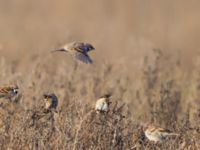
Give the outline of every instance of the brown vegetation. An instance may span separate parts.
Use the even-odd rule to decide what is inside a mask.
[[[36,0],[32,1],[22,0],[18,1],[6,0],[0,0],[0,86],[17,84],[20,89],[20,93],[11,103],[5,99],[0,99],[0,149],[65,149],[69,150],[88,149],[104,149],[108,150],[115,149],[150,149],[166,150],[188,149],[195,150],[200,149],[200,58],[199,52],[200,42],[200,34],[199,30],[200,18],[199,2],[194,0],[160,1],[129,0],[125,1],[117,0],[103,0],[99,1],[89,0]],[[50,51],[72,41],[88,42],[94,45],[96,51],[91,52],[90,55],[95,64],[89,65],[75,62],[68,54],[52,54]],[[144,136],[141,125],[144,123],[152,123],[180,134],[180,136],[174,137],[163,143],[154,143],[147,140]],[[105,93],[112,93],[112,100],[111,109],[108,113],[96,114],[94,110],[96,100]],[[43,112],[44,101],[43,93],[55,93],[59,101],[58,112]]]
[[[15,64],[11,64],[1,61],[1,76],[6,75],[7,82],[17,82],[21,90],[20,95],[11,103],[2,98],[0,110],[1,114],[1,132],[0,143],[2,148],[19,149],[129,149],[133,148],[142,149],[200,149],[199,135],[200,129],[199,123],[200,119],[199,114],[199,101],[198,97],[199,89],[199,69],[198,64],[191,74],[185,75],[181,67],[181,62],[175,61],[169,56],[165,55],[160,49],[154,49],[151,56],[144,57],[143,69],[139,75],[138,81],[133,82],[128,74],[122,71],[122,66],[113,64],[100,64],[87,65],[80,63],[69,64],[57,62],[57,67],[52,63],[47,63],[56,56],[50,56],[43,59],[39,56],[32,60],[31,70],[26,77],[18,75],[13,69]],[[150,122],[160,126],[168,128],[180,134],[180,136],[168,140],[164,143],[152,143],[145,138],[141,127],[141,123]],[[52,112],[44,112],[42,108],[44,104],[42,94],[48,91],[53,91],[58,95],[59,101],[59,108],[58,113]],[[113,94],[111,109],[108,113],[97,114],[94,109],[96,98],[107,92],[112,92]]]

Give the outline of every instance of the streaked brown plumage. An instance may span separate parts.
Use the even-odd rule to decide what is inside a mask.
[[[179,135],[179,134],[171,132],[170,130],[158,127],[151,125],[149,125],[144,132],[146,137],[151,141],[158,142],[162,142],[168,138],[168,137],[175,136]]]
[[[4,98],[9,99],[17,95],[18,93],[19,88],[18,87],[17,85],[13,86],[9,86],[0,88],[0,98]]]
[[[91,58],[89,57],[88,52],[92,50],[96,50],[95,49],[92,45],[88,43],[78,42],[73,42],[65,45],[61,48],[53,51],[54,52],[59,51],[64,52],[68,52],[75,58],[87,64],[89,63],[90,64],[93,62]]]

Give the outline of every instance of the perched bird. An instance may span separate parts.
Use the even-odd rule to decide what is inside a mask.
[[[67,44],[62,47],[62,48],[55,50],[51,51],[54,52],[60,51],[63,52],[68,52],[75,58],[87,64],[91,64],[93,62],[91,58],[89,57],[88,52],[92,50],[96,50],[95,49],[92,45],[88,43],[77,42],[73,42],[68,44]]]
[[[10,99],[17,95],[18,93],[19,88],[18,87],[17,85],[13,86],[9,86],[0,88],[0,98],[3,98]]]
[[[168,138],[172,136],[176,136],[179,135],[179,134],[171,132],[170,130],[158,127],[156,127],[152,125],[149,126],[148,125],[145,131],[144,130],[145,136],[146,136],[148,140],[156,142],[162,142]]]
[[[45,103],[45,106],[44,107],[46,111],[55,110],[55,112],[58,105],[58,100],[57,96],[53,93],[49,93],[51,94],[45,94],[43,95]]]
[[[107,94],[99,98],[96,102],[96,104],[95,109],[97,113],[102,112],[108,112],[109,111],[109,107],[111,103],[110,100],[111,94]]]

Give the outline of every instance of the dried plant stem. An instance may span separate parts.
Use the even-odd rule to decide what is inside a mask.
[[[93,111],[94,113],[94,110],[89,111],[85,116],[84,116],[80,122],[77,130],[76,133],[73,146],[73,150],[77,149],[76,148],[76,143],[77,145],[79,131],[80,131],[83,123],[88,117]]]

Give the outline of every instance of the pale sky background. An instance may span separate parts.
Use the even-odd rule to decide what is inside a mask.
[[[124,58],[136,59],[144,56],[153,48],[159,48],[173,55],[179,55],[188,62],[200,52],[200,1],[196,0],[150,0],[128,0],[124,1],[120,0],[102,0],[100,1],[94,0],[36,0],[32,1],[22,0],[0,0],[0,51],[1,55],[9,59],[14,59],[21,58],[33,53],[45,53],[67,42],[76,41],[74,40],[91,42],[95,46],[97,50],[93,56],[96,60],[107,59],[115,61]]]

